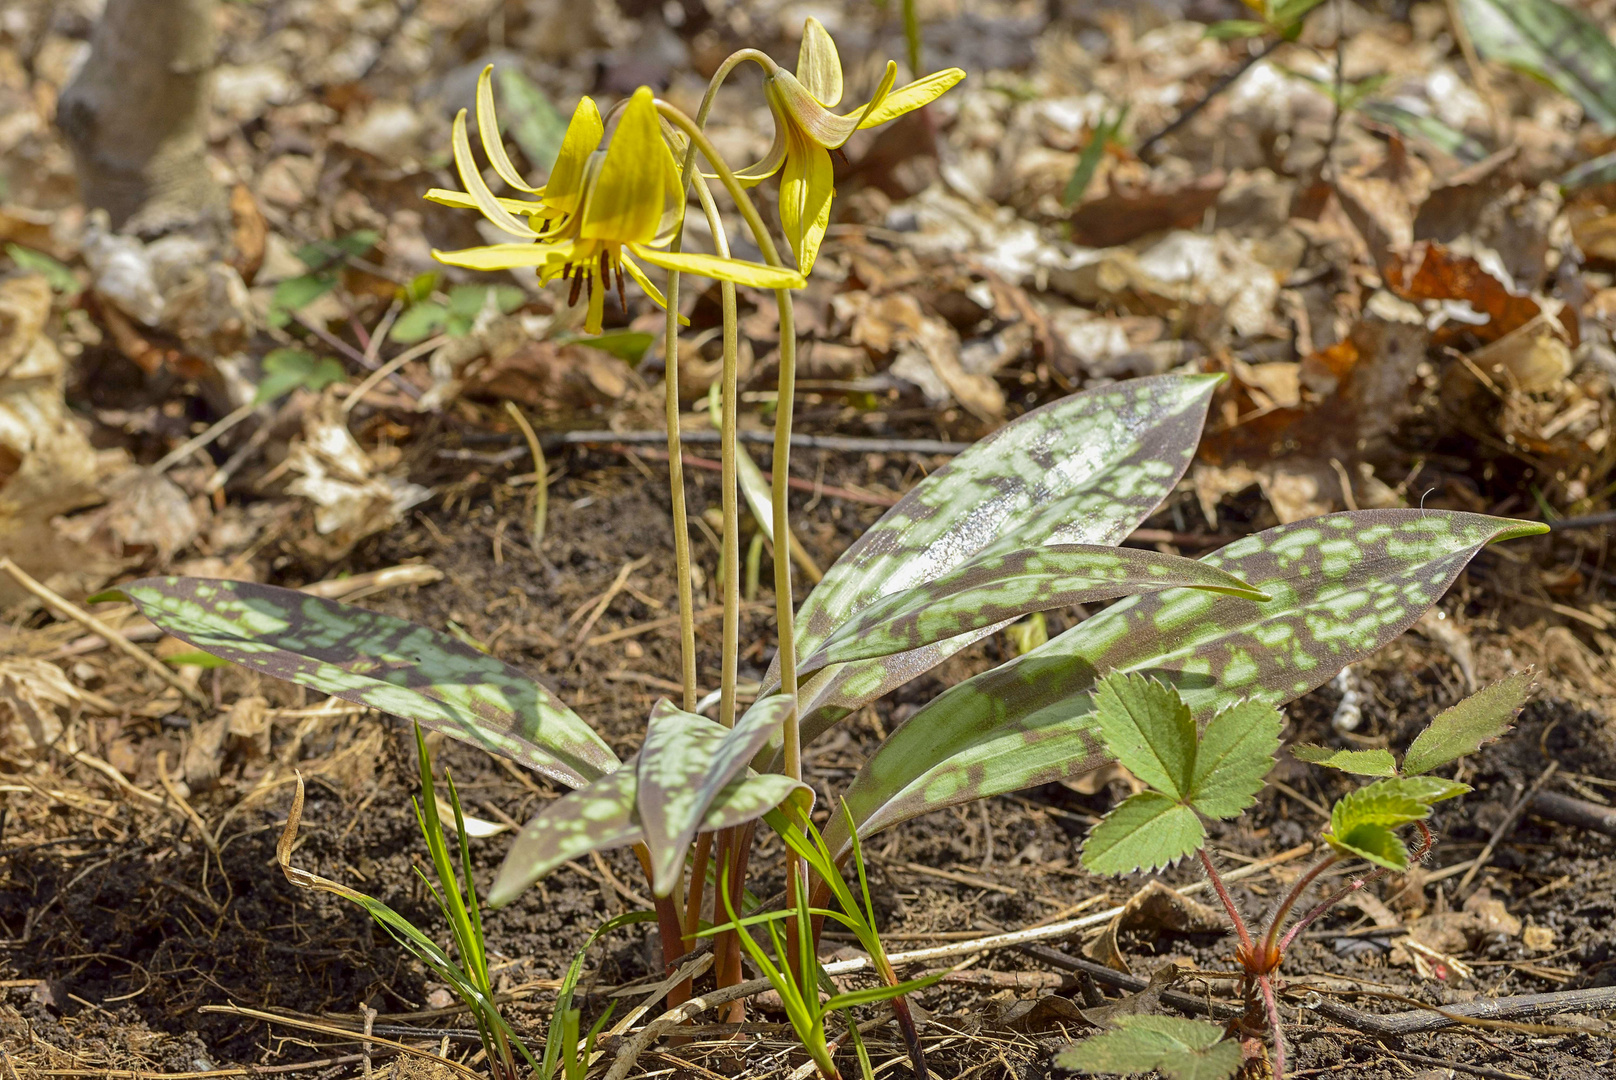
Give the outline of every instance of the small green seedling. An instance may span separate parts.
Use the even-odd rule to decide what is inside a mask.
[[[874,922],[874,909],[861,846],[855,841],[852,852],[859,887],[857,896],[841,872],[830,848],[797,803],[767,813],[764,819],[829,888],[841,910],[810,908],[806,890],[796,890],[796,902],[787,909],[740,918],[736,913],[726,881],[717,890],[731,921],[703,931],[703,937],[736,930],[742,947],[778,992],[793,1028],[824,1080],[839,1080],[833,1046],[826,1036],[825,1018],[841,1011],[866,1079],[873,1073],[850,1010],[854,1007],[889,1000],[900,1017],[918,1075],[927,1075],[903,995],[938,983],[941,974],[899,982],[887,956]],[[822,969],[812,947],[800,947],[815,940],[814,922],[828,918],[852,931],[867,954],[884,985],[852,991],[839,991]],[[767,926],[774,958],[745,931],[757,924]],[[782,925],[790,922],[795,933],[787,933]],[[844,804],[843,815],[851,822]],[[827,991],[823,1001],[818,990]]]
[[[277,858],[287,879],[297,887],[332,893],[359,904],[384,930],[449,986],[468,1008],[477,1028],[494,1080],[517,1080],[526,1075],[518,1064],[518,1056],[536,1071],[540,1065],[497,1010],[484,941],[480,904],[472,878],[467,829],[454,781],[449,778],[449,802],[454,814],[464,892],[449,855],[428,752],[419,724],[415,728],[422,796],[415,804],[416,815],[432,860],[436,885],[417,866],[417,871],[448,920],[459,957],[457,964],[430,936],[386,904],[356,890],[289,864],[299,827],[304,798],[303,782],[299,775],[291,810],[277,848]]]
[[[1282,720],[1272,704],[1248,700],[1221,710],[1200,729],[1176,689],[1140,675],[1116,673],[1101,679],[1096,695],[1096,725],[1111,754],[1149,788],[1117,805],[1092,831],[1082,853],[1083,866],[1097,873],[1122,874],[1165,866],[1191,853],[1196,854],[1236,930],[1247,1012],[1241,1028],[1267,1028],[1274,1042],[1274,1075],[1284,1077],[1285,1051],[1273,977],[1295,936],[1349,894],[1394,871],[1404,871],[1429,852],[1434,840],[1425,823],[1436,803],[1470,791],[1466,784],[1427,775],[1504,733],[1531,690],[1533,676],[1528,672],[1508,677],[1441,713],[1411,744],[1400,767],[1390,750],[1347,751],[1300,744],[1291,750],[1299,760],[1378,779],[1336,801],[1323,837],[1330,852],[1301,876],[1255,935],[1248,927],[1206,849],[1203,817],[1234,819],[1252,805],[1274,763]],[[1157,1071],[1171,1080],[1218,1080],[1233,1074],[1243,1058],[1221,1025],[1157,1016],[1123,1017],[1115,1029],[1076,1045],[1056,1059],[1064,1067],[1097,1074]],[[1340,862],[1362,858],[1377,869],[1339,888],[1286,930],[1289,914],[1320,875]],[[1412,854],[1396,830],[1411,824],[1419,831],[1419,847]]]

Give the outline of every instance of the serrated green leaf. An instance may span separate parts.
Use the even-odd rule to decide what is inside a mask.
[[[1343,796],[1331,809],[1331,832],[1338,837],[1346,837],[1363,824],[1393,827],[1428,818],[1432,806],[1409,791],[1403,789],[1398,779],[1377,782]]]
[[[654,892],[666,896],[678,882],[687,851],[711,805],[786,720],[792,706],[789,697],[774,694],[761,708],[751,710],[730,731],[706,717],[682,711],[663,699],[653,711],[637,761],[639,819],[650,855]]]
[[[439,332],[448,320],[448,311],[443,305],[429,300],[416,304],[404,312],[394,323],[389,333],[390,339],[401,344],[413,344]]]
[[[1115,875],[1164,867],[1197,850],[1205,840],[1204,828],[1193,810],[1158,792],[1146,791],[1129,797],[1105,816],[1090,832],[1084,845],[1081,860],[1083,866],[1093,873]]]
[[[300,386],[316,393],[326,386],[343,379],[347,373],[341,364],[330,357],[321,358],[298,348],[279,348],[267,353],[262,362],[263,375],[254,398],[255,405],[277,400]]]
[[[1394,777],[1397,773],[1396,762],[1389,750],[1379,749],[1359,751],[1335,749],[1311,744],[1297,744],[1290,747],[1290,753],[1298,760],[1358,775],[1384,777]]]
[[[291,319],[292,313],[308,305],[336,288],[338,282],[335,275],[327,273],[312,273],[280,281],[273,289],[267,319],[271,326],[285,326]]]
[[[449,293],[449,310],[451,314],[474,320],[480,314],[488,300],[489,294],[493,294],[495,304],[500,313],[507,314],[522,305],[526,299],[525,291],[515,286],[507,285],[494,286],[471,284],[454,286]]]
[[[1571,6],[1550,0],[1459,0],[1458,9],[1476,48],[1484,58],[1501,61],[1544,80],[1579,102],[1586,114],[1607,133],[1616,132],[1616,48],[1599,25]]]
[[[1000,542],[1007,551],[1043,544],[1119,544],[1173,489],[1194,455],[1212,392],[1221,377],[1168,375],[1130,381],[1082,392],[1023,415],[930,474],[847,549],[803,602],[797,619],[799,662],[817,652],[838,628],[883,597],[936,579]],[[999,627],[990,626],[907,653],[828,667],[801,683],[801,737],[807,743],[851,712],[922,673]],[[772,665],[763,689],[771,692],[778,684],[777,665]]]
[[[950,689],[915,714],[873,753],[846,795],[863,836],[938,808],[1079,775],[1109,760],[1093,719],[1092,689],[1098,674],[1117,670],[1141,672],[1175,685],[1193,711],[1204,715],[1238,695],[1279,705],[1314,688],[1399,635],[1441,596],[1477,551],[1488,543],[1547,531],[1542,524],[1442,511],[1412,509],[1364,511],[1298,522],[1243,539],[1204,559],[1273,596],[1267,605],[1192,589],[1124,599],[1034,651]],[[840,848],[846,842],[834,820],[826,836]]]
[[[608,774],[619,762],[607,744],[544,686],[513,667],[437,631],[363,608],[268,585],[191,577],[160,577],[137,580],[116,590],[162,630],[209,653],[265,675],[283,679],[420,723],[530,767],[572,787]]]
[[[1403,769],[1405,775],[1418,776],[1478,750],[1482,744],[1498,737],[1507,731],[1533,689],[1535,673],[1529,670],[1514,674],[1487,687],[1443,711],[1413,741],[1405,755]]]
[[[1376,824],[1361,824],[1345,835],[1329,834],[1324,837],[1335,850],[1350,856],[1356,856],[1376,865],[1398,872],[1407,871],[1410,861],[1406,847],[1390,828]]]
[[[1230,706],[1217,713],[1207,724],[1198,741],[1188,801],[1195,810],[1210,817],[1225,819],[1233,818],[1253,804],[1266,776],[1274,766],[1283,719],[1274,705],[1261,701],[1244,701]]]
[[[1432,776],[1400,777],[1400,790],[1427,804],[1432,804],[1459,796],[1473,790],[1468,784]]]
[[[1054,544],[1004,552],[990,550],[926,584],[885,596],[835,631],[818,651],[801,664],[799,674],[806,674],[830,664],[894,655],[1019,618],[1031,612],[1179,587],[1198,588],[1256,599],[1267,599],[1234,576],[1195,560],[1138,549],[1096,545]]]
[[[1061,1068],[1091,1073],[1123,1075],[1156,1071],[1169,1080],[1224,1080],[1235,1073],[1243,1060],[1239,1042],[1227,1039],[1222,1025],[1163,1015],[1125,1015],[1116,1018],[1116,1028],[1085,1039],[1055,1056],[1054,1063]]]
[[[1143,782],[1177,802],[1186,798],[1190,790],[1196,755],[1196,726],[1188,708],[1173,688],[1136,674],[1116,673],[1103,678],[1097,686],[1095,723],[1113,757]]]

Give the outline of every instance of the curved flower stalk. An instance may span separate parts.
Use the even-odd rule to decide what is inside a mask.
[[[655,301],[666,307],[665,299],[635,261],[761,288],[785,289],[802,287],[804,277],[790,270],[730,258],[666,250],[683,216],[683,199],[676,164],[661,131],[651,90],[642,87],[632,96],[605,151],[592,150],[578,171],[570,158],[564,176],[546,185],[539,203],[540,228],[533,227],[531,203],[516,203],[530,218],[524,223],[488,189],[472,157],[464,110],[456,117],[452,143],[457,167],[468,197],[489,222],[520,240],[449,252],[434,250],[433,256],[445,264],[479,270],[535,268],[542,284],[558,279],[571,282],[569,306],[587,294],[586,332],[600,333],[606,293],[613,283],[626,309],[625,274]],[[594,128],[590,111],[581,107],[573,119],[579,135],[575,149],[587,145]],[[496,140],[491,106],[481,132],[485,147]],[[541,216],[552,209],[559,215],[554,226]],[[508,159],[494,167],[502,176],[510,166]],[[576,171],[578,187],[569,186]]]
[[[780,221],[804,276],[811,271],[829,221],[831,201],[835,190],[830,150],[840,149],[857,130],[875,127],[928,104],[966,77],[960,68],[945,69],[893,90],[898,65],[890,60],[875,94],[863,107],[842,115],[832,111],[843,95],[843,71],[837,47],[821,23],[810,16],[806,21],[795,74],[748,50],[746,59],[756,59],[766,70],[765,93],[775,124],[774,142],[763,161],[737,174],[743,182],[755,184],[780,172]]]

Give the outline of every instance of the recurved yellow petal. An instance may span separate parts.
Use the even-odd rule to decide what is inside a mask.
[[[569,242],[558,244],[501,244],[451,251],[432,250],[433,257],[443,264],[485,271],[539,266],[566,260],[575,246]]]
[[[697,253],[675,253],[655,250],[641,245],[634,245],[633,253],[644,261],[664,268],[753,287],[769,289],[802,288],[806,279],[799,273],[788,268],[778,268],[747,261]]]
[[[824,106],[833,107],[839,103],[843,92],[843,72],[837,48],[831,36],[817,19],[808,17],[805,24],[795,76]]]
[[[655,239],[662,216],[668,152],[663,141],[651,90],[643,86],[631,97],[610,143],[596,184],[584,213],[580,235],[586,239],[597,239],[625,243],[643,243]]]
[[[781,175],[779,194],[779,210],[783,231],[796,256],[799,270],[804,276],[810,272],[828,224],[834,189],[833,166],[828,151],[799,136],[795,136]]]
[[[950,68],[925,77],[892,92],[876,107],[868,112],[857,124],[860,129],[870,128],[890,121],[899,116],[930,103],[965,78],[965,73],[962,69]]]
[[[590,155],[597,150],[604,135],[604,128],[600,112],[595,102],[587,96],[580,98],[565,133],[561,147],[544,189],[546,202],[563,214],[574,214],[578,210]]]
[[[452,134],[452,147],[457,170],[463,184],[480,212],[497,227],[513,235],[530,239],[536,238],[539,233],[501,207],[483,179],[472,155],[467,133],[466,110],[462,109],[455,118]]]
[[[532,193],[542,190],[527,184],[516,169],[506,153],[498,124],[491,82],[493,66],[490,62],[483,70],[478,81],[476,105],[480,140],[487,156],[496,172],[505,183],[520,190]]]
[[[429,190],[423,197],[438,204],[461,209],[479,209],[478,204],[469,193],[435,188]],[[500,197],[495,199],[501,207],[514,214],[533,215],[544,214],[548,208],[544,202],[522,200]]]
[[[858,116],[846,117],[837,115],[824,107],[795,76],[781,68],[769,77],[768,85],[773,93],[777,95],[782,109],[789,114],[788,122],[793,122],[817,144],[828,149],[841,147],[858,127]],[[786,151],[788,157],[792,150],[788,144]]]

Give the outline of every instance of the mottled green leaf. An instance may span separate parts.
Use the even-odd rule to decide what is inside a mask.
[[[1509,727],[1533,689],[1534,673],[1528,670],[1510,676],[1483,689],[1442,712],[1412,742],[1405,755],[1403,770],[1408,776],[1418,776],[1478,750],[1482,744],[1502,735]]]
[[[1478,52],[1485,58],[1501,61],[1548,82],[1579,102],[1587,116],[1608,133],[1616,131],[1616,49],[1601,26],[1570,5],[1550,0],[1459,0],[1458,9]]]
[[[1040,544],[1118,544],[1169,495],[1193,457],[1213,389],[1221,377],[1171,375],[1129,381],[1079,393],[1028,413],[984,439],[923,480],[845,551],[803,602],[797,617],[797,654],[800,662],[819,650],[838,628],[881,598],[934,580],[999,542],[1008,551]],[[806,743],[856,709],[912,679],[998,627],[989,626],[906,653],[825,668],[799,687],[803,738]],[[777,664],[764,682],[766,691],[778,685]]]
[[[1283,719],[1273,705],[1263,701],[1243,701],[1221,710],[1207,724],[1198,741],[1188,800],[1195,810],[1214,818],[1225,819],[1236,817],[1253,804],[1265,778],[1274,766]]]
[[[883,597],[836,631],[817,652],[799,667],[803,675],[830,664],[898,654],[1043,610],[1177,587],[1201,588],[1261,600],[1268,598],[1233,576],[1201,562],[1146,550],[1095,545],[1055,544],[1006,552],[990,551],[925,584]]]
[[[1396,776],[1397,771],[1395,759],[1389,750],[1375,749],[1359,751],[1334,749],[1313,744],[1295,744],[1290,749],[1290,753],[1298,760],[1358,775],[1386,777]]]
[[[1327,834],[1325,838],[1334,849],[1346,855],[1359,857],[1373,864],[1398,872],[1407,871],[1409,864],[1409,855],[1406,847],[1389,827],[1375,824],[1363,824],[1343,835]]]
[[[1135,674],[1119,673],[1101,679],[1095,699],[1095,722],[1109,752],[1137,778],[1177,802],[1189,794],[1195,761],[1197,730],[1189,709],[1171,687]]]
[[[545,687],[515,668],[445,634],[380,613],[278,587],[243,582],[186,577],[141,578],[116,590],[162,630],[207,652],[254,670],[420,723],[534,769],[572,787],[605,775],[619,763],[609,746]]]
[[[706,717],[682,711],[663,699],[653,711],[645,740],[637,756],[639,819],[651,857],[654,892],[666,896],[676,885],[689,846],[701,826],[704,815],[719,795],[738,776],[789,715],[791,700],[783,695],[774,695],[739,721],[730,731]]]
[[[946,691],[909,719],[870,758],[846,795],[862,836],[941,807],[1079,775],[1108,761],[1093,719],[1092,689],[1099,673],[1138,671],[1175,685],[1194,712],[1204,715],[1237,696],[1281,704],[1316,687],[1400,634],[1444,592],[1477,551],[1488,543],[1547,531],[1542,524],[1450,512],[1412,509],[1364,511],[1294,523],[1242,539],[1203,560],[1272,595],[1268,604],[1184,588],[1120,601],[1045,645]]]
[[[1233,1075],[1243,1061],[1239,1041],[1226,1039],[1223,1025],[1170,1016],[1140,1014],[1117,1016],[1115,1028],[1087,1038],[1056,1055],[1053,1062],[1060,1068],[1088,1073],[1129,1075],[1155,1071],[1168,1080],[1222,1080]]]
[[[1084,844],[1081,861],[1085,869],[1098,874],[1118,875],[1164,867],[1197,850],[1205,840],[1204,827],[1194,811],[1160,792],[1147,791],[1131,796],[1111,811],[1091,830]]]
[[[644,841],[639,815],[638,758],[632,758],[618,770],[545,806],[518,834],[488,894],[489,906],[502,907],[537,881],[569,861],[593,851],[604,851]],[[714,800],[700,822],[699,831],[714,831],[754,821],[790,799],[800,802],[805,810],[812,798],[809,788],[780,773],[753,774],[733,781]]]
[[[556,110],[543,90],[526,77],[518,65],[502,64],[494,71],[499,85],[501,106],[500,110],[512,139],[517,143],[533,168],[542,173],[549,173],[558,156],[568,123]]]

